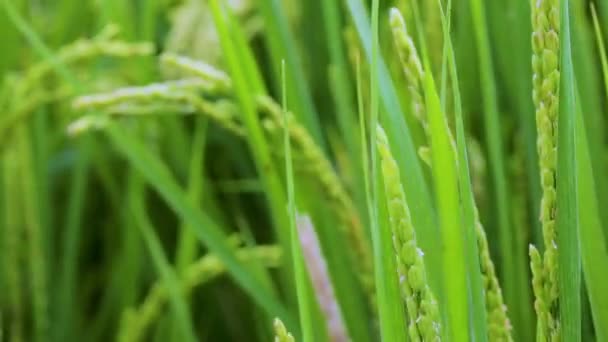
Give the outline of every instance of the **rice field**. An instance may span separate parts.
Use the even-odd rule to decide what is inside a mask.
[[[277,342],[468,341],[608,341],[608,210],[608,133],[608,2],[599,0],[80,0],[0,0],[0,341],[273,341]]]

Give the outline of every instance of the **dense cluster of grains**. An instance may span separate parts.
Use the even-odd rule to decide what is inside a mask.
[[[135,43],[117,40],[118,30],[115,26],[108,26],[92,39],[81,39],[60,49],[55,56],[56,61],[45,60],[31,67],[23,77],[21,81],[24,88],[33,88],[37,87],[44,77],[55,71],[57,63],[64,65],[69,65],[78,62],[98,57],[104,56],[122,58],[141,56],[150,56],[154,51],[154,45],[144,42],[135,42]]]
[[[477,208],[474,206],[475,230],[480,257],[480,261],[485,297],[485,304],[487,313],[488,335],[490,341],[512,341],[511,331],[511,326],[507,314],[507,308],[504,302],[501,288],[497,278],[495,268],[490,256],[488,243],[484,228],[481,224]]]
[[[196,78],[150,84],[145,86],[121,88],[105,93],[81,96],[74,100],[73,105],[75,110],[102,110],[109,114],[132,115],[139,115],[151,113],[160,113],[164,109],[178,109],[177,113],[196,113],[205,115],[233,133],[240,136],[244,134],[243,130],[236,120],[234,105],[228,101],[209,101],[199,95],[214,92],[214,85],[200,79]],[[84,117],[76,121],[68,128],[68,132],[75,134],[87,128],[95,122],[100,122],[95,118]]]
[[[392,8],[390,12],[390,24],[396,49],[398,53],[403,71],[405,76],[411,99],[410,99],[415,117],[420,121],[426,134],[428,135],[428,123],[426,119],[426,113],[424,101],[424,95],[422,87],[422,81],[424,77],[424,71],[415,45],[410,35],[408,34],[406,25],[402,15],[398,9]]]
[[[9,112],[0,121],[0,147],[4,145],[4,141],[16,130],[14,129],[20,122],[24,122],[33,112],[43,104],[66,98],[79,90],[63,84],[57,89],[50,90],[44,89],[45,82],[56,70],[55,64],[70,65],[95,58],[102,57],[127,58],[141,56],[148,56],[154,52],[154,48],[152,44],[141,42],[128,42],[116,39],[119,30],[114,26],[108,26],[92,39],[81,39],[60,49],[55,57],[55,62],[44,60],[26,70],[23,75],[11,81],[10,93],[14,102],[9,104]]]
[[[408,321],[408,333],[412,341],[439,341],[441,337],[439,312],[437,303],[427,281],[425,267],[423,259],[423,253],[417,246],[416,237],[405,195],[400,179],[398,166],[391,153],[387,137],[382,128],[378,125],[377,134],[377,146],[381,159],[381,166],[385,189],[385,193],[393,238],[393,246],[396,254],[401,291],[406,304]]]
[[[535,297],[535,307],[538,317],[539,330],[544,338],[551,341],[559,340],[560,336],[557,267],[557,240],[555,224],[556,214],[557,127],[560,76],[558,63],[559,57],[559,9],[557,0],[533,0],[532,5],[532,20],[533,32],[532,37],[533,99],[536,111],[537,138],[542,194],[540,217],[545,248],[541,263],[538,251],[532,246],[530,252],[532,263],[534,289]]]
[[[480,257],[481,271],[483,279],[488,328],[488,333],[490,340],[499,340],[508,341],[512,339],[510,332],[511,328],[507,315],[502,292],[490,254],[486,235],[478,214],[478,210],[475,206],[475,231]],[[422,83],[424,75],[418,53],[411,38],[408,34],[402,14],[394,7],[390,13],[390,21],[396,48],[399,54],[408,85],[414,104],[414,114],[423,127],[429,141],[431,139],[425,112],[424,97],[422,87]],[[419,153],[425,162],[432,167],[429,154],[433,153],[431,149],[421,149]],[[456,157],[456,146],[452,133],[448,131],[454,158]]]
[[[171,67],[181,71],[187,75],[193,75],[214,85],[218,91],[222,91],[228,93],[232,91],[232,83],[228,75],[224,72],[202,61],[196,60],[186,57],[168,53],[161,55],[161,62],[168,67]]]

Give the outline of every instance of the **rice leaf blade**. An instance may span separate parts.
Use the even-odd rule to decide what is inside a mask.
[[[378,20],[379,14],[379,0],[373,0],[372,4],[371,27],[371,39],[369,57],[371,66],[370,71],[371,84],[370,89],[370,118],[368,127],[370,139],[369,169],[368,173],[369,179],[368,206],[374,258],[374,266],[376,294],[381,339],[389,341],[406,341],[405,326],[406,319],[402,305],[394,305],[394,299],[400,298],[395,257],[391,245],[387,206],[379,199],[384,198],[383,187],[379,186],[383,183],[382,174],[379,169],[379,158],[375,147],[376,137],[376,129],[379,115],[378,90],[379,75],[376,66],[379,62],[379,26]]]
[[[141,143],[118,126],[112,124],[106,127],[105,131],[116,149],[129,161],[131,165],[141,173],[147,181],[164,199],[176,213],[195,233],[198,239],[220,258],[226,266],[228,272],[243,289],[262,307],[272,316],[282,317],[291,326],[296,326],[290,312],[256,279],[236,257],[231,247],[226,244],[227,238],[209,217],[199,211],[191,204],[183,190],[179,186],[161,161],[147,150]]]
[[[495,196],[495,203],[499,241],[501,254],[500,259],[501,280],[502,280],[508,306],[515,306],[521,296],[518,292],[517,281],[519,273],[525,270],[516,271],[515,266],[527,263],[512,262],[510,253],[514,245],[512,239],[513,234],[510,220],[509,195],[509,186],[504,164],[505,159],[500,121],[496,83],[493,62],[490,49],[484,2],[480,0],[470,0],[470,6],[480,67],[480,86],[483,99],[484,130],[487,142],[489,159]],[[515,255],[524,258],[523,253],[516,253]]]
[[[458,184],[460,193],[462,222],[465,232],[465,245],[468,279],[468,284],[471,318],[471,338],[476,341],[487,341],[488,333],[483,284],[479,254],[474,228],[476,224],[474,210],[475,205],[470,178],[469,163],[466,147],[466,141],[462,111],[462,102],[459,87],[455,56],[449,31],[449,19],[452,0],[448,0],[447,11],[448,18],[442,13],[443,36],[445,45],[444,50],[446,54],[454,100],[458,170]]]
[[[447,338],[459,341],[465,341],[469,339],[469,327],[468,320],[469,314],[466,263],[464,245],[461,222],[457,171],[446,119],[442,111],[429,63],[427,58],[425,62],[425,71],[424,90],[431,135],[433,174],[437,201],[438,213],[441,224],[441,235],[444,248],[444,279],[450,279],[450,285],[446,290],[446,301],[448,316],[446,331]]]
[[[296,222],[296,212],[295,191],[293,165],[290,137],[288,127],[287,97],[286,86],[285,61],[282,61],[281,66],[282,101],[283,107],[283,139],[285,158],[285,168],[287,184],[287,201],[291,242],[291,247],[298,303],[301,331],[302,329],[302,341],[306,342],[310,342],[314,340],[314,321],[311,306],[312,299],[310,291],[309,280],[304,262],[297,231]]]
[[[605,265],[608,265],[608,252],[606,245],[599,212],[600,207],[595,193],[596,189],[586,134],[584,119],[579,106],[575,124],[577,137],[576,148],[577,194],[578,226],[580,237],[580,249],[584,279],[588,292],[597,341],[606,341],[608,337],[608,299],[608,280],[605,276]]]
[[[165,254],[161,243],[147,215],[144,202],[146,197],[143,194],[143,184],[140,184],[141,190],[134,193],[140,196],[130,198],[130,205],[134,215],[137,227],[140,231],[141,235],[147,246],[156,270],[159,274],[162,281],[169,292],[170,299],[176,320],[181,329],[182,337],[186,341],[193,342],[197,340],[189,311],[181,291],[178,278],[175,271],[170,264]]]
[[[570,0],[561,0],[560,57],[561,64],[560,99],[558,119],[557,186],[558,195],[557,204],[557,242],[559,250],[558,258],[559,300],[560,305],[561,333],[562,339],[566,341],[581,341],[581,311],[580,284],[581,280],[580,267],[579,235],[577,231],[578,222],[577,213],[578,209],[577,196],[576,151],[575,144],[580,144],[580,137],[575,132],[576,103],[575,80],[571,48],[570,13]]]
[[[297,116],[299,121],[304,123],[309,132],[314,136],[316,142],[322,147],[325,145],[318,116],[308,88],[299,57],[295,46],[293,42],[295,41],[285,18],[285,12],[281,1],[277,0],[268,0],[259,2],[260,9],[266,26],[271,53],[274,63],[276,76],[280,75],[280,70],[278,67],[284,58],[290,77],[287,84],[293,109]]]
[[[439,234],[434,210],[429,189],[423,174],[419,159],[401,108],[394,83],[389,74],[385,61],[379,52],[376,66],[378,78],[378,86],[380,106],[380,120],[385,128],[391,147],[396,150],[394,154],[401,172],[401,177],[407,197],[412,200],[410,205],[413,223],[417,230],[420,246],[426,253],[425,262],[428,266],[431,287],[441,303],[443,293],[441,277],[441,250],[436,248],[436,238]],[[348,9],[357,31],[368,62],[372,62],[372,47],[370,26],[367,12],[361,0],[347,0]]]

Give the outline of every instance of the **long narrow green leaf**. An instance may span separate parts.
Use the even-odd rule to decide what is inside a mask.
[[[258,1],[263,17],[269,45],[275,68],[275,74],[279,82],[280,69],[278,69],[281,60],[285,60],[287,69],[290,75],[288,79],[288,89],[289,97],[292,102],[292,108],[298,118],[312,135],[320,146],[324,147],[324,141],[319,118],[310,94],[297,50],[295,46],[293,37],[286,19],[285,12],[283,8],[282,1],[276,0]]]
[[[141,184],[140,189],[129,199],[131,208],[136,221],[136,225],[140,232],[151,256],[156,270],[159,274],[162,281],[169,293],[170,301],[177,321],[181,329],[182,337],[185,341],[193,342],[197,340],[193,324],[185,301],[181,291],[179,281],[175,272],[172,268],[164,252],[160,239],[156,234],[146,212],[145,203],[145,198],[143,184]]]
[[[201,201],[203,186],[203,180],[204,178],[202,169],[205,158],[205,144],[207,128],[207,119],[201,118],[197,121],[192,140],[191,157],[189,168],[188,183],[188,197],[194,206],[198,206]],[[198,244],[192,231],[183,224],[180,228],[180,232],[178,245],[176,253],[175,262],[177,269],[180,274],[196,258]]]
[[[424,84],[425,100],[431,135],[433,173],[439,217],[441,224],[441,234],[444,250],[443,259],[444,275],[445,279],[450,279],[450,284],[445,291],[448,316],[446,328],[446,334],[450,340],[465,341],[469,340],[467,277],[464,244],[461,224],[458,183],[458,176],[446,118],[441,111],[441,105],[435,86],[429,61],[425,59],[425,77]]]
[[[518,276],[513,266],[521,264],[512,261],[513,256],[525,257],[522,253],[511,254],[513,246],[512,238],[513,234],[510,222],[509,195],[508,184],[504,164],[505,159],[502,142],[502,136],[498,106],[496,85],[487,29],[484,4],[481,0],[470,0],[471,13],[475,31],[481,78],[480,83],[483,99],[485,135],[488,146],[489,158],[492,175],[492,182],[494,187],[499,240],[501,254],[500,258],[501,262],[500,267],[504,291],[508,305],[516,305],[516,301],[521,297],[517,292],[517,280]]]
[[[78,149],[80,153],[80,157],[77,162],[70,187],[67,216],[65,224],[65,232],[62,247],[62,266],[59,280],[58,303],[62,304],[57,306],[58,312],[58,318],[55,327],[58,339],[69,339],[71,330],[69,326],[74,318],[73,305],[74,307],[73,296],[77,286],[78,246],[81,233],[83,212],[82,210],[85,202],[86,186],[88,175],[88,141],[83,141],[85,145]]]
[[[331,89],[334,95],[337,121],[348,152],[350,163],[353,169],[359,169],[362,167],[361,154],[361,147],[357,139],[356,114],[356,109],[353,102],[354,98],[354,90],[351,84],[355,77],[349,77],[349,66],[347,62],[346,57],[344,42],[342,38],[342,29],[340,21],[342,15],[338,1],[322,1],[322,8],[327,35],[327,42],[330,58],[330,63],[328,74]],[[355,201],[360,209],[365,208],[364,191],[364,181],[360,173],[356,173],[353,178],[353,189]],[[361,213],[366,213],[362,209]],[[364,219],[364,215],[360,215]]]
[[[349,87],[348,69],[344,49],[340,24],[340,9],[338,1],[322,1],[322,7],[327,36],[327,43],[330,56],[329,79],[334,94],[336,105],[336,115],[341,132],[351,158],[354,161],[359,158],[355,131],[354,119],[355,109],[352,102],[354,98],[352,91],[353,87]]]
[[[282,317],[290,326],[295,327],[294,319],[291,315],[276,298],[269,293],[268,289],[264,286],[239,262],[230,246],[226,242],[227,238],[214,223],[210,218],[199,211],[188,200],[186,195],[176,182],[166,167],[138,141],[118,126],[112,124],[107,127],[105,131],[115,147],[145,178],[185,223],[193,229],[198,239],[220,258],[226,266],[229,273],[242,288],[247,293],[272,316]]]
[[[429,281],[434,292],[437,296],[439,304],[443,302],[443,293],[441,277],[441,258],[442,250],[436,247],[436,238],[439,232],[429,190],[421,169],[419,159],[402,111],[395,87],[382,56],[379,53],[375,67],[377,70],[381,120],[385,129],[399,167],[406,197],[411,200],[410,206],[413,224],[416,229],[421,249],[425,251],[425,262],[429,271]],[[371,62],[372,49],[370,25],[366,10],[363,5],[361,0],[347,0],[347,4],[368,61]]]
[[[30,289],[31,301],[34,323],[33,331],[34,329],[33,340],[42,342],[49,333],[50,324],[48,298],[48,269],[46,268],[45,255],[46,251],[43,244],[43,233],[41,230],[42,224],[37,201],[37,187],[32,172],[33,165],[32,159],[31,143],[27,125],[18,128],[16,147],[19,152],[19,166],[20,164],[19,178],[21,182],[21,191],[23,192],[22,205],[23,224],[28,248],[27,254],[28,267],[30,282]]]
[[[599,52],[601,61],[603,77],[604,85],[604,89],[607,99],[608,97],[608,60],[607,53],[605,48],[604,41],[599,22],[595,8],[592,3],[591,8],[592,14],[598,47]],[[604,222],[604,234],[605,238],[608,238],[608,222]],[[605,241],[608,243],[608,240]]]
[[[571,32],[572,58],[578,87],[577,101],[583,111],[588,146],[595,178],[596,193],[599,203],[608,203],[608,178],[604,176],[608,170],[605,148],[607,136],[608,119],[605,114],[605,108],[602,103],[601,74],[597,68],[599,64],[598,54],[594,43],[593,30],[588,19],[588,1],[578,0],[572,0],[570,5],[571,23]],[[604,229],[608,230],[608,211],[600,211],[601,220],[604,225]]]
[[[589,301],[593,317],[596,336],[598,341],[608,341],[608,335],[608,287],[608,279],[605,275],[605,270],[608,263],[608,252],[602,227],[600,214],[600,207],[595,193],[596,189],[588,145],[583,115],[579,106],[576,118],[576,156],[578,225],[583,273],[589,297]]]
[[[599,50],[602,69],[604,84],[604,88],[606,96],[608,97],[608,59],[607,54],[604,43],[604,39],[601,30],[597,14],[595,7],[592,2],[591,7],[593,21],[596,37],[598,49]]]
[[[256,86],[257,81],[251,78],[250,72],[245,71],[241,62],[245,60],[245,66],[249,66],[248,59],[243,50],[236,47],[233,43],[226,17],[218,0],[212,0],[210,4],[215,24],[219,34],[223,52],[227,62],[235,89],[235,93],[242,112],[242,118],[247,131],[247,140],[253,155],[256,166],[264,185],[274,221],[275,228],[282,246],[288,251],[290,244],[288,219],[284,209],[285,198],[280,178],[272,159],[269,146],[265,138],[255,106],[255,96],[260,95],[252,92],[259,91]],[[291,282],[293,278],[289,275],[286,279],[288,291],[292,291],[293,287]],[[294,334],[295,332],[290,320],[282,319]],[[289,260],[292,253],[285,253]]]
[[[573,66],[571,47],[570,16],[570,0],[561,0],[560,47],[560,63],[561,67],[560,96],[558,123],[557,190],[559,195],[557,199],[557,225],[559,297],[561,326],[561,336],[564,341],[580,341],[581,335],[580,265],[578,224],[577,211],[577,185],[578,181],[576,171],[576,144],[580,144],[580,137],[577,136],[575,128],[576,108],[575,76]]]
[[[456,135],[459,184],[462,222],[465,233],[465,251],[467,267],[470,307],[471,340],[484,342],[488,339],[487,317],[485,305],[483,282],[475,229],[476,224],[474,210],[475,205],[470,177],[468,156],[466,146],[466,141],[462,111],[462,105],[455,57],[449,32],[449,19],[452,0],[448,0],[447,11],[448,18],[442,13],[443,36],[445,45],[444,49],[447,59],[449,69],[454,100]]]
[[[397,271],[394,253],[391,246],[390,229],[386,207],[381,199],[384,195],[383,188],[378,185],[383,182],[381,173],[379,171],[379,162],[375,146],[376,140],[376,129],[378,121],[378,86],[379,78],[377,66],[379,62],[378,23],[379,0],[373,0],[372,5],[371,30],[372,28],[370,59],[371,68],[370,107],[371,116],[369,129],[371,145],[369,177],[370,190],[368,194],[368,202],[370,214],[370,225],[373,247],[375,280],[381,339],[388,341],[402,341],[406,340],[405,327],[405,316],[402,305],[395,305],[394,300],[399,297],[398,281],[396,275]]]
[[[281,65],[283,116],[283,128],[284,144],[288,207],[289,225],[290,230],[292,257],[294,265],[295,280],[296,286],[301,329],[302,331],[302,341],[307,342],[313,341],[315,328],[313,325],[314,322],[311,308],[311,296],[308,277],[303,258],[296,225],[296,209],[294,181],[293,165],[288,121],[285,65],[284,60]]]

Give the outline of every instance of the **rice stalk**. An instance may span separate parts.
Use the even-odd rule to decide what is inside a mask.
[[[415,231],[412,223],[408,205],[400,179],[398,166],[392,155],[387,137],[382,128],[378,125],[376,145],[380,155],[385,193],[393,238],[393,246],[396,254],[401,291],[407,310],[409,336],[414,341],[439,341],[441,337],[441,330],[440,317],[437,303],[426,279],[426,270],[423,259],[424,254],[417,244]]]
[[[486,234],[478,214],[477,206],[473,205],[475,225],[474,229],[477,239],[484,288],[485,302],[487,314],[488,332],[490,340],[500,339],[508,341],[512,340],[510,331],[511,327],[506,313],[507,309],[504,303],[502,292],[490,254]],[[414,102],[414,112],[425,111],[424,99],[421,86],[424,75],[419,56],[411,38],[407,32],[406,26],[402,16],[398,9],[392,8],[390,14],[390,21],[396,48],[400,56],[410,91],[413,99],[420,98],[420,103]],[[430,133],[425,113],[417,113],[417,117],[424,129],[428,140],[430,140]],[[432,150],[423,149],[419,152],[429,166],[431,166],[429,154]],[[454,158],[456,157],[456,147],[452,132],[448,132]]]
[[[552,341],[559,340],[560,333],[557,268],[558,251],[556,229],[556,220],[557,196],[556,189],[558,113],[560,72],[559,67],[559,25],[560,17],[558,0],[533,0],[532,5],[532,21],[533,31],[532,38],[533,100],[536,112],[537,138],[542,194],[540,218],[543,235],[544,249],[541,269],[538,264],[538,260],[532,259],[532,267],[534,280],[535,306],[538,318],[538,330],[541,337]],[[538,253],[535,247],[531,246],[531,257],[538,258]]]
[[[414,115],[421,124],[427,137],[430,135],[429,131],[424,100],[424,95],[422,85],[422,81],[424,77],[424,71],[415,45],[407,30],[403,17],[397,8],[391,8],[389,18],[394,42],[406,80],[410,96],[411,104]]]

